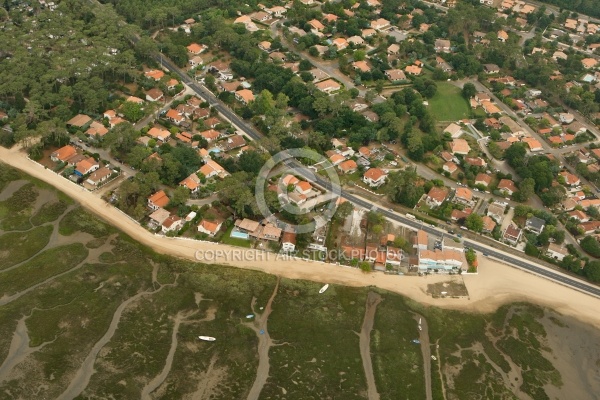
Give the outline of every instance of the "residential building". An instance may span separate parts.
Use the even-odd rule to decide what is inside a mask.
[[[87,178],[86,183],[93,186],[97,186],[102,183],[109,179],[112,174],[112,172],[109,168],[103,167],[101,168],[100,168],[94,172]]]
[[[462,127],[455,123],[452,123],[446,127],[443,132],[444,133],[448,133],[454,139],[458,138],[464,133],[462,129]]]
[[[543,233],[542,232],[545,226],[545,221],[542,219],[534,216],[526,220],[525,227],[528,230],[537,234]]]
[[[85,159],[78,162],[75,167],[75,174],[81,177],[95,171],[99,169],[100,167],[99,163],[92,157],[89,157]]]
[[[161,230],[163,234],[166,234],[170,232],[176,232],[180,230],[183,226],[184,224],[184,220],[178,216],[174,215],[170,215],[165,221],[163,221]]]
[[[66,162],[70,159],[77,154],[77,153],[76,149],[72,146],[70,145],[66,145],[51,153],[51,160],[55,162]]]
[[[201,173],[208,179],[216,176],[223,177],[227,176],[228,174],[223,167],[216,162],[212,160],[207,160],[205,165],[202,166],[199,171]]]
[[[463,264],[463,256],[461,252],[453,250],[439,250],[421,250],[418,254],[418,267],[421,272],[430,271],[435,271],[440,272],[445,271],[447,272],[461,268]]]
[[[327,80],[320,82],[318,82],[315,86],[320,90],[327,93],[330,93],[341,89],[341,85],[332,79],[327,79]]]
[[[163,208],[167,206],[169,204],[170,200],[166,193],[162,190],[159,191],[151,195],[148,199],[148,207],[153,210],[158,210],[159,208]]]
[[[451,51],[451,44],[450,40],[444,39],[436,39],[435,41],[435,45],[434,45],[436,52],[446,52],[446,53]]]
[[[509,128],[512,134],[516,136],[520,136],[524,135],[525,131],[524,130],[518,123],[508,116],[503,116],[498,119],[498,121]]]
[[[340,171],[346,174],[355,172],[356,171],[358,167],[357,163],[353,160],[346,160],[339,164],[338,167]]]
[[[438,207],[444,202],[448,195],[449,191],[446,187],[439,187],[434,186],[430,190],[427,195],[426,199],[426,203],[429,207],[433,208]]]
[[[222,226],[223,222],[222,220],[214,220],[210,221],[206,219],[202,219],[197,228],[199,233],[204,233],[212,237],[214,237],[220,230]]]
[[[504,240],[513,245],[516,245],[519,241],[521,237],[523,231],[516,226],[511,223],[507,228],[504,233],[503,238]]]
[[[585,212],[578,210],[573,210],[568,213],[569,217],[574,219],[581,223],[582,222],[587,222],[591,219],[590,218]]]
[[[488,206],[487,215],[495,220],[499,223],[503,220],[504,216],[505,206],[503,206],[499,204],[494,202]]]
[[[380,18],[374,21],[371,21],[371,28],[379,31],[383,30],[389,27],[390,26],[390,22],[387,20],[383,18]]]
[[[491,182],[492,180],[492,178],[488,175],[483,173],[479,173],[476,177],[474,183],[476,185],[481,185],[486,187],[487,188]]]
[[[413,248],[415,248],[419,251],[420,250],[426,250],[428,245],[428,234],[423,230],[419,230],[413,240]]]
[[[243,89],[235,92],[235,98],[239,101],[246,105],[253,101],[254,101],[254,96],[251,90],[247,89]]]
[[[379,168],[370,168],[364,173],[363,177],[363,181],[367,184],[372,187],[378,187],[384,184],[387,176],[386,172]]]
[[[77,115],[66,122],[66,125],[69,126],[80,128],[82,128],[91,122],[92,120],[90,117],[84,114],[79,114]],[[8,116],[5,117],[8,118]]]
[[[163,92],[160,89],[156,88],[152,88],[146,92],[146,100],[152,102],[156,102],[162,100],[163,100],[164,96]]]
[[[581,182],[579,178],[575,175],[567,171],[563,171],[559,174],[564,180],[566,185],[571,187],[580,185]]]
[[[296,241],[296,233],[295,233],[291,231],[284,231],[281,240],[282,245],[282,249],[280,249],[284,252],[293,252],[295,251]]]
[[[149,226],[154,229],[155,228],[159,226],[162,226],[163,222],[170,216],[170,212],[162,208],[159,208],[156,210],[149,216],[150,220]]]
[[[497,187],[498,190],[506,195],[510,196],[518,190],[516,186],[512,180],[506,179],[501,179]]]
[[[442,168],[443,168],[443,170],[451,174],[458,170],[458,167],[454,162],[450,161],[449,161],[445,163],[444,164]]]
[[[548,246],[546,253],[549,257],[562,261],[565,256],[569,255],[568,251],[566,248],[554,243],[550,243]]]
[[[496,74],[500,72],[500,68],[498,65],[494,64],[484,64],[484,69],[486,73],[491,74]]]
[[[456,188],[456,189],[453,201],[457,203],[462,204],[469,206],[473,206],[473,195],[471,190],[467,188],[461,187]]]
[[[527,138],[523,138],[522,142],[526,143],[529,148],[530,152],[542,151],[543,149],[542,145],[539,141],[535,139],[530,137],[525,137]]]
[[[483,226],[483,232],[486,233],[491,233],[494,229],[496,226],[496,222],[490,217],[486,215],[482,218]]]
[[[418,66],[414,65],[410,65],[405,67],[404,71],[408,74],[417,76],[421,74],[422,70],[422,68]]]
[[[463,139],[454,139],[450,144],[451,152],[454,154],[467,155],[470,151],[471,149],[467,141]]]
[[[389,80],[393,82],[396,81],[406,80],[406,76],[404,72],[400,69],[390,69],[392,70],[387,70],[385,71],[385,75],[388,79]]]

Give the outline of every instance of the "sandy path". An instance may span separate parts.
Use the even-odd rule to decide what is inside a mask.
[[[151,400],[150,394],[160,386],[164,381],[167,377],[171,369],[176,349],[177,349],[178,341],[177,336],[180,325],[184,319],[183,315],[179,312],[174,319],[174,324],[172,333],[171,344],[164,366],[160,374],[155,377],[146,385],[144,387],[141,394],[141,400]]]
[[[558,312],[572,316],[600,328],[600,314],[595,311],[600,308],[600,299],[593,297],[484,257],[480,258],[479,275],[463,277],[470,295],[470,299],[434,299],[426,294],[426,284],[446,281],[449,277],[439,276],[419,277],[393,276],[376,273],[366,275],[357,269],[293,259],[284,259],[280,255],[216,244],[155,236],[95,195],[83,190],[78,186],[29,160],[24,153],[0,147],[0,160],[31,175],[61,190],[112,225],[120,229],[135,240],[161,253],[198,261],[200,255],[205,262],[261,271],[292,279],[301,279],[350,286],[367,286],[371,285],[407,296],[428,305],[478,312],[493,312],[501,305],[514,301],[530,301],[554,308]]]
[[[71,400],[77,397],[82,393],[89,383],[90,379],[94,372],[94,365],[99,352],[110,340],[116,331],[123,312],[129,305],[145,295],[149,295],[157,293],[165,287],[176,285],[175,284],[166,284],[153,291],[146,291],[138,293],[121,303],[115,312],[112,320],[107,331],[99,341],[94,346],[85,359],[67,388],[56,400]]]
[[[441,365],[441,359],[439,351],[439,339],[437,339],[436,342],[436,356],[437,360],[436,362],[439,376],[441,384],[442,390],[443,399],[445,400],[447,399],[446,390],[444,379],[442,372]]]
[[[432,391],[431,366],[431,357],[430,340],[428,332],[428,327],[426,319],[419,314],[415,314],[414,317],[417,322],[421,327],[419,334],[420,345],[422,353],[423,358],[424,374],[426,394],[426,400],[433,400]]]
[[[368,400],[379,400],[380,397],[377,391],[375,379],[373,371],[371,354],[370,349],[371,329],[372,331],[377,305],[383,300],[379,294],[370,291],[367,296],[365,313],[360,334],[360,351],[367,384],[367,388]]]
[[[245,324],[251,327],[256,333],[259,340],[258,349],[259,364],[257,370],[257,375],[247,398],[249,400],[258,400],[261,392],[268,378],[269,374],[270,364],[268,352],[273,343],[269,335],[267,327],[268,318],[272,310],[272,303],[277,293],[279,285],[280,279],[278,276],[276,285],[271,296],[268,301],[262,314],[252,322]],[[257,315],[256,311],[254,310],[256,298],[254,298],[252,302],[252,310],[255,315]],[[261,330],[264,332],[261,334]]]

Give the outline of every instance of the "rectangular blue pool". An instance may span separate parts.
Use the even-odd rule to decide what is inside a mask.
[[[240,232],[241,231],[232,230],[231,234],[229,235],[233,238],[243,239],[247,240],[249,237],[250,236],[246,233]]]

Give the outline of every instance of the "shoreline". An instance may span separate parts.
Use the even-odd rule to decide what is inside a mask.
[[[366,274],[357,269],[322,263],[317,261],[307,261],[289,258],[284,260],[277,254],[207,242],[170,238],[154,235],[129,218],[125,218],[123,213],[94,194],[85,190],[28,159],[25,153],[0,147],[0,160],[9,165],[60,190],[91,212],[137,241],[157,252],[193,261],[259,271],[291,279],[300,279],[349,286],[373,286],[403,295],[425,305],[476,313],[490,313],[507,303],[525,301],[548,307],[561,314],[572,316],[580,321],[600,328],[600,315],[593,310],[600,308],[600,299],[507,265],[480,256],[479,275],[461,275],[469,293],[469,299],[434,298],[426,293],[428,284],[448,281],[453,278],[446,275],[432,275],[424,277],[397,276],[374,272]],[[198,251],[203,252],[245,254],[245,260],[198,260]]]

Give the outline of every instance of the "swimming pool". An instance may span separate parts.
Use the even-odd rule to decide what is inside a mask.
[[[239,231],[233,230],[230,235],[230,237],[234,238],[243,239],[248,239],[249,237],[250,236],[246,233],[241,232]]]

